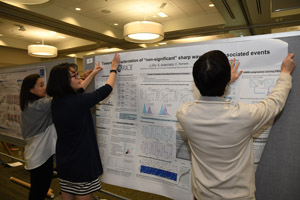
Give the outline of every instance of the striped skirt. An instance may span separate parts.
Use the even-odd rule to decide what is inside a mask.
[[[100,181],[98,177],[97,179],[90,182],[71,182],[66,180],[60,179],[59,178],[60,187],[61,191],[72,194],[77,195],[86,195],[99,190],[102,188],[101,182]]]

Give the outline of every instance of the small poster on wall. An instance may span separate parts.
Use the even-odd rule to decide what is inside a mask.
[[[21,113],[19,102],[19,96],[21,85],[23,80],[27,75],[34,74],[39,74],[46,84],[46,73],[45,66],[38,66],[38,67],[22,69],[13,69],[8,72],[0,72],[0,133],[12,137],[22,139],[21,129],[20,124],[20,111]]]

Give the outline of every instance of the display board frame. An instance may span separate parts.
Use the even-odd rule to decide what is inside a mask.
[[[300,80],[300,70],[296,69],[293,73],[293,88],[283,111],[276,119],[262,157],[256,173],[256,180],[257,186],[256,199],[296,199],[300,196],[299,191],[296,186],[299,186],[300,177],[299,172],[300,160],[298,154],[300,151],[300,135],[297,129],[297,123],[295,119],[299,119],[300,108],[297,102],[300,95],[300,91],[298,91]],[[212,41],[208,41],[196,43],[167,46],[154,48],[131,50],[124,52],[133,53],[139,51],[186,46],[209,44],[230,43],[234,42],[249,41],[267,39],[278,39],[288,43],[288,52],[295,53],[295,62],[300,64],[299,48],[300,34],[299,30],[294,32],[280,33],[245,37],[225,39]],[[84,69],[92,69],[95,64],[95,57],[99,55],[90,56],[84,57]],[[92,86],[89,90],[95,90]],[[279,153],[282,156],[278,156]]]

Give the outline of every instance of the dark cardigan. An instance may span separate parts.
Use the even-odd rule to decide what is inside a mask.
[[[90,109],[100,101],[106,98],[111,93],[112,87],[107,84],[104,86],[99,88],[93,92],[89,93],[83,93],[83,89],[80,89],[77,94],[53,98],[51,107],[52,117],[58,136],[56,148],[56,162],[58,177],[65,180],[73,182],[86,182],[94,180],[100,176],[103,172],[97,141],[93,120]]]

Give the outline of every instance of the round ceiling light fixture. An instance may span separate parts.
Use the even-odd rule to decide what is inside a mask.
[[[31,56],[35,57],[48,58],[52,58],[57,56],[57,48],[53,46],[41,44],[33,44],[28,46],[28,54]]]
[[[160,41],[164,39],[164,33],[163,26],[162,24],[150,21],[133,21],[135,22],[131,22],[124,25],[124,39],[127,41],[137,43],[152,43]]]
[[[42,4],[47,2],[50,0],[4,0],[4,2],[14,3],[19,4],[25,4],[29,5]]]

